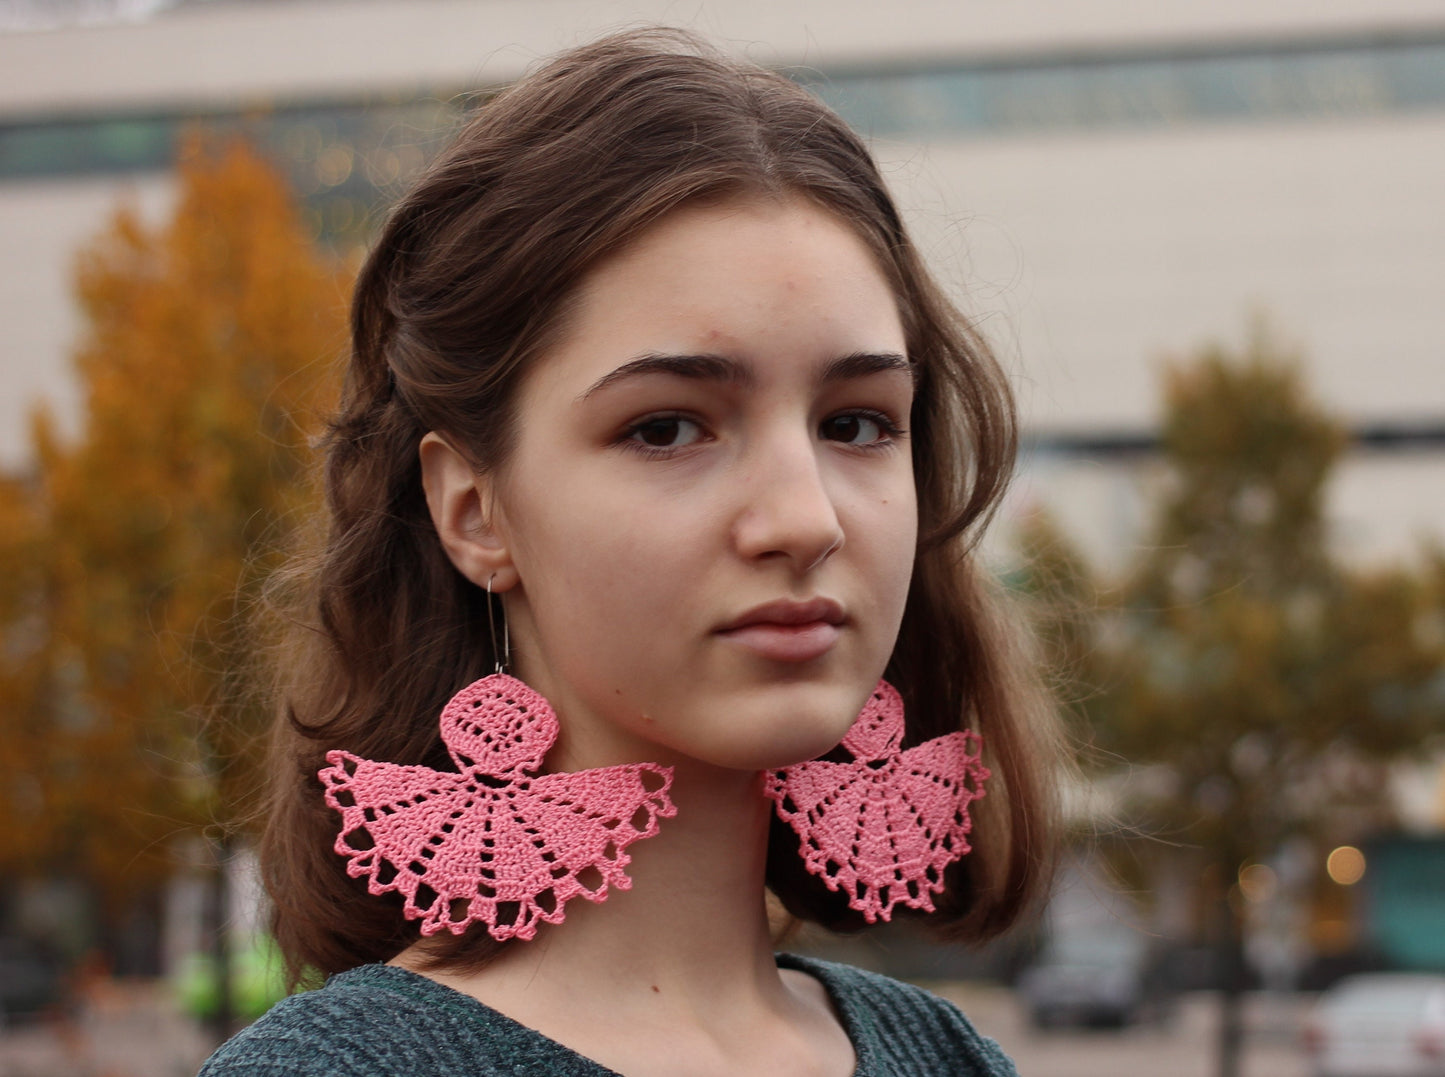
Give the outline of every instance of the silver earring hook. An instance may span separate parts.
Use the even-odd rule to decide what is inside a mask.
[[[487,607],[489,628],[494,658],[494,674],[502,674],[510,664],[509,624],[503,614],[503,647],[499,651],[497,647],[497,637],[493,604],[494,597],[491,587],[494,574],[487,579],[486,589],[488,598]]]

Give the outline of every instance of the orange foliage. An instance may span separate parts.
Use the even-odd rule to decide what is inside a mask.
[[[74,359],[84,395],[83,434],[76,445],[59,444],[42,415],[35,426],[41,540],[2,554],[42,562],[44,626],[40,660],[30,662],[29,705],[0,713],[0,741],[27,723],[47,730],[28,770],[44,809],[26,849],[0,847],[0,858],[20,857],[42,872],[83,872],[105,887],[138,881],[166,868],[172,835],[208,821],[232,822],[254,782],[255,742],[264,719],[250,683],[256,646],[244,614],[311,499],[309,444],[333,398],[335,360],[344,344],[344,279],[312,247],[279,176],[238,141],[218,146],[198,136],[188,142],[179,165],[178,203],[169,224],[152,231],[125,209],[78,259],[77,288],[87,327]],[[0,788],[25,761],[0,748]],[[0,513],[19,513],[0,498]]]
[[[34,770],[34,761],[39,757],[45,731],[44,717],[33,704],[41,697],[42,651],[45,635],[43,600],[46,588],[40,525],[32,488],[18,481],[0,479],[0,592],[0,802],[6,807],[7,825],[0,827],[0,864],[22,862],[31,849],[34,829],[42,825],[44,801]]]

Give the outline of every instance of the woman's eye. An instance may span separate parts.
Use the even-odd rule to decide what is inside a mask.
[[[871,445],[897,437],[898,431],[885,417],[856,413],[848,413],[831,417],[823,421],[820,426],[820,435],[823,439],[857,445]]]
[[[643,420],[629,429],[628,440],[650,448],[680,448],[694,443],[702,438],[702,428],[697,422],[682,417],[665,416]]]

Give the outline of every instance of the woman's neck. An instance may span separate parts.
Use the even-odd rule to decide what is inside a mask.
[[[760,977],[777,978],[763,893],[770,803],[762,794],[762,775],[685,765],[677,767],[672,790],[677,816],[662,820],[658,835],[629,846],[631,890],[611,889],[601,904],[575,898],[566,906],[564,923],[541,926],[534,940],[511,943],[494,962],[476,974],[433,972],[427,974],[518,1018],[526,997],[553,997],[593,984],[605,984],[611,1001],[623,1006],[631,996],[652,1003],[664,991],[679,1005],[716,1006],[720,992],[758,992]],[[416,969],[424,943],[400,956],[397,963]]]

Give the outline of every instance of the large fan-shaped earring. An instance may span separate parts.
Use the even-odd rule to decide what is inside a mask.
[[[459,691],[441,712],[440,735],[457,769],[453,772],[364,759],[339,749],[327,753],[328,766],[319,771],[327,803],[341,814],[342,826],[334,846],[353,878],[367,877],[370,893],[400,892],[406,918],[421,920],[421,934],[432,935],[444,929],[460,935],[472,922],[482,922],[494,939],[533,939],[539,922],[562,923],[565,903],[576,896],[601,903],[611,886],[630,889],[628,845],[658,833],[658,819],[677,814],[669,795],[673,769],[650,763],[627,764],[567,773],[535,774],[558,733],[557,717],[544,697],[502,670],[507,650],[497,652],[496,671]]]
[[[769,772],[765,788],[779,815],[797,833],[806,869],[847,900],[870,923],[889,920],[896,905],[933,912],[932,895],[942,890],[944,868],[969,851],[970,803],[983,795],[983,784],[990,774],[980,761],[980,740],[976,732],[953,732],[900,752],[905,719],[900,695],[888,682],[881,680],[842,743],[853,757],[848,763],[812,760]]]

